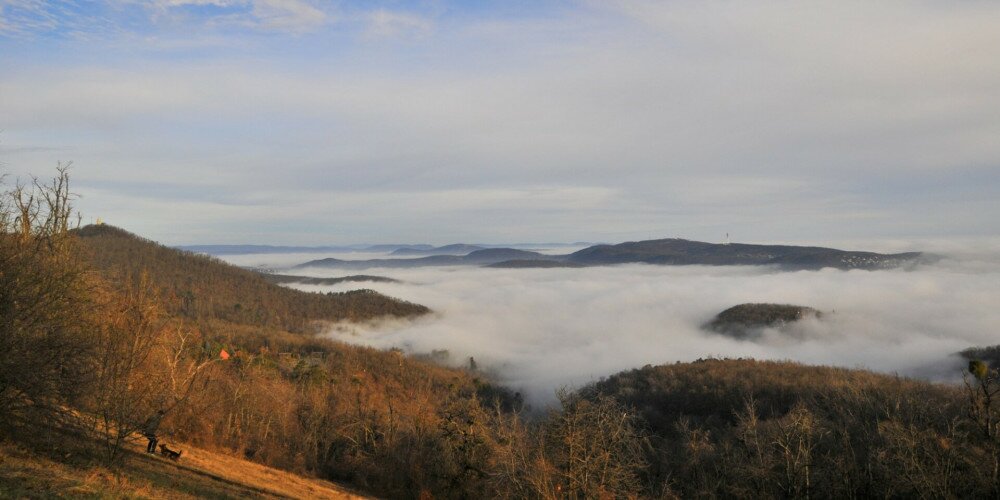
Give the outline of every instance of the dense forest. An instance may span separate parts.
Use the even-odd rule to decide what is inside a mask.
[[[369,292],[321,295],[280,288],[257,274],[205,257],[170,249],[105,225],[75,230],[68,175],[62,169],[53,181],[12,187],[0,200],[0,437],[68,458],[69,442],[93,442],[91,459],[113,465],[130,459],[122,444],[135,440],[142,421],[160,409],[167,413],[161,429],[165,436],[290,470],[347,483],[367,493],[394,498],[616,498],[763,497],[767,498],[996,497],[1000,492],[1000,387],[997,371],[981,361],[970,360],[964,386],[939,385],[865,371],[748,360],[706,360],[630,370],[559,396],[559,405],[548,409],[524,409],[518,395],[493,384],[479,372],[437,366],[403,354],[341,344],[314,334],[313,322],[417,315],[426,309]]]
[[[665,484],[680,497],[812,497],[833,498],[918,497],[973,497],[996,493],[996,456],[995,411],[977,405],[986,401],[957,387],[932,384],[859,370],[801,365],[788,362],[707,359],[699,362],[647,367],[617,374],[582,390],[585,397],[607,396],[638,411],[650,437],[649,476],[652,484]],[[983,378],[970,381],[972,388],[996,392],[995,375],[982,374]]]

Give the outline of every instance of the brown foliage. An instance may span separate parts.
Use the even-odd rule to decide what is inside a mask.
[[[709,360],[692,363],[648,367],[619,374],[582,390],[585,395],[606,394],[639,409],[646,422],[655,448],[648,480],[682,496],[747,496],[819,498],[916,496],[947,497],[981,496],[991,491],[991,448],[970,434],[975,428],[966,416],[968,407],[958,387],[932,384],[858,370],[805,366],[793,363],[744,360]]]
[[[302,292],[273,284],[258,273],[228,265],[217,259],[169,248],[108,225],[89,225],[78,231],[88,263],[114,282],[133,281],[145,273],[166,300],[165,304],[168,314],[192,320],[220,319],[228,322],[266,327],[295,332],[311,332],[316,321],[359,321],[388,316],[408,317],[428,313],[427,307],[387,297],[369,290],[323,294]]]
[[[90,379],[89,355],[94,347],[91,331],[91,315],[89,309],[89,283],[84,269],[75,258],[75,241],[68,231],[73,219],[67,167],[60,166],[56,177],[49,184],[35,180],[29,185],[19,184],[0,197],[0,423],[7,424],[39,418],[47,420],[65,417],[67,405],[77,401]]]

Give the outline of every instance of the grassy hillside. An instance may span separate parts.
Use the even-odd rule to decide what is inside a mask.
[[[336,484],[267,467],[225,454],[208,451],[184,443],[172,442],[171,447],[183,450],[182,459],[175,462],[160,456],[143,453],[141,445],[129,446],[130,459],[120,468],[108,468],[86,459],[86,448],[74,450],[83,457],[66,452],[61,456],[16,443],[0,441],[0,498],[155,498],[178,499],[205,498],[274,498],[359,499],[365,497]]]
[[[191,319],[213,318],[234,323],[271,327],[298,332],[309,331],[310,324],[316,320],[337,321],[342,320],[357,321],[386,316],[414,316],[430,312],[426,307],[395,299],[370,291],[358,291],[328,294],[307,293],[278,286],[257,273],[232,266],[214,258],[168,248],[109,225],[89,225],[78,231],[88,263],[112,279],[137,281],[143,272],[148,273],[149,280],[162,291],[170,314]]]
[[[496,400],[509,409],[517,403],[514,396],[477,378],[475,373],[441,367],[405,357],[400,353],[347,345],[312,334],[310,323],[317,320],[365,320],[387,315],[410,316],[427,312],[426,308],[368,291],[328,294],[305,293],[271,284],[265,276],[228,265],[215,259],[167,248],[110,226],[88,226],[77,232],[87,259],[103,278],[124,288],[137,286],[139,274],[147,272],[149,281],[165,295],[162,342],[168,346],[176,343],[174,331],[190,331],[197,353],[206,348],[215,356],[224,348],[233,357],[223,361],[217,357],[205,369],[192,393],[163,419],[163,432],[206,449],[223,451],[286,470],[341,481],[370,492],[397,497],[427,491],[469,494],[482,491],[486,483],[468,475],[463,466],[466,449],[445,429],[471,412],[482,415]],[[155,354],[149,371],[162,371]]]

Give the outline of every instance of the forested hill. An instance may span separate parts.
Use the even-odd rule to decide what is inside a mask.
[[[434,254],[417,258],[399,258],[360,260],[346,260],[327,258],[307,262],[295,267],[327,267],[353,269],[470,265],[509,268],[583,267],[635,263],[663,265],[754,265],[773,266],[788,270],[833,268],[845,270],[856,269],[870,270],[887,269],[934,261],[934,256],[917,252],[886,254],[863,251],[849,251],[831,248],[783,245],[734,244],[720,244],[671,238],[610,244],[595,245],[567,255],[553,255],[511,248],[490,248],[473,251],[466,255]],[[442,249],[462,246],[453,245]]]
[[[314,320],[363,320],[384,316],[416,316],[430,311],[424,306],[395,299],[367,290],[326,294],[302,292],[273,284],[257,273],[229,265],[218,259],[166,247],[118,228],[106,225],[89,225],[78,230],[85,256],[94,267],[114,278],[138,280],[145,271],[151,283],[163,292],[168,311],[179,316],[203,319],[213,318],[237,323],[280,328],[290,331],[305,331]]]
[[[698,264],[705,265],[773,265],[794,269],[817,269],[828,267],[843,269],[885,269],[915,262],[925,256],[919,252],[891,254],[857,251],[847,251],[829,248],[780,245],[732,244],[717,244],[679,239],[660,239],[608,245],[596,245],[568,255],[569,262],[591,265],[633,263],[680,265]]]
[[[982,426],[996,415],[995,405],[979,414],[969,410],[979,396],[956,385],[940,385],[860,370],[800,365],[792,362],[741,360],[710,360],[645,367],[620,373],[581,389],[581,395],[588,399],[613,398],[618,404],[635,409],[649,433],[649,445],[658,451],[649,458],[650,484],[670,483],[673,498],[983,498],[995,496],[995,460],[988,455],[997,447],[995,437],[985,437]],[[970,382],[980,390],[991,383],[982,378]]]

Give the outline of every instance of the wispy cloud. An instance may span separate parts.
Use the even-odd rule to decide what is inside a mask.
[[[303,33],[315,30],[330,21],[329,15],[320,8],[306,0],[158,0],[151,6],[162,16],[182,14],[190,20],[223,26],[233,25],[292,33]],[[214,7],[215,10],[191,11],[189,8]]]
[[[422,16],[416,14],[398,11],[394,11],[383,8],[379,8],[365,14],[368,22],[367,35],[373,37],[421,37],[429,34],[433,28],[432,21]]]
[[[150,35],[150,26],[158,23],[183,24],[189,29],[199,27],[237,27],[297,34],[314,31],[333,20],[328,12],[307,0],[110,0],[106,2],[81,2],[74,0],[59,2],[48,2],[40,0],[1,0],[0,5],[0,35],[14,36],[19,38],[65,36],[82,39],[109,38],[126,34],[135,37]]]
[[[116,0],[77,19],[102,18],[128,33],[103,44],[1,42],[0,61],[17,70],[0,74],[0,120],[8,147],[73,147],[73,158],[44,151],[20,153],[8,168],[42,171],[60,159],[76,159],[81,182],[144,181],[151,186],[169,174],[208,188],[272,198],[274,209],[344,234],[416,232],[422,223],[446,221],[453,235],[480,232],[485,242],[493,229],[547,232],[572,239],[629,239],[665,234],[711,239],[728,232],[759,241],[995,233],[1000,209],[1000,122],[994,110],[1000,108],[1000,5],[988,2],[959,3],[859,2],[802,5],[794,2],[624,2],[560,3],[514,13],[456,3],[337,3],[249,0],[163,0],[153,4]],[[351,193],[395,193],[420,199],[420,211],[390,203],[368,204],[365,218],[329,202],[324,216],[277,197],[295,192],[324,194],[331,199],[349,198]],[[0,0],[7,26],[16,12],[33,13],[38,31],[71,18],[52,9],[76,3]],[[539,188],[561,193],[572,212],[493,196],[503,192],[533,192]],[[491,227],[467,214],[478,201],[491,215]],[[426,193],[471,193],[462,209],[451,194],[436,201]],[[252,231],[252,222],[227,219],[233,232]],[[116,216],[96,201],[90,207],[110,221]]]
[[[114,23],[88,10],[87,5],[75,0],[68,0],[61,2],[49,2],[42,0],[0,0],[0,38],[7,37],[18,39],[30,39],[41,33],[47,33],[70,39],[84,39],[95,33],[107,33],[116,31]]]
[[[317,28],[328,21],[328,15],[318,8],[302,0],[254,0],[252,11],[253,15],[258,21],[260,26],[270,29],[294,32],[306,32]]]

